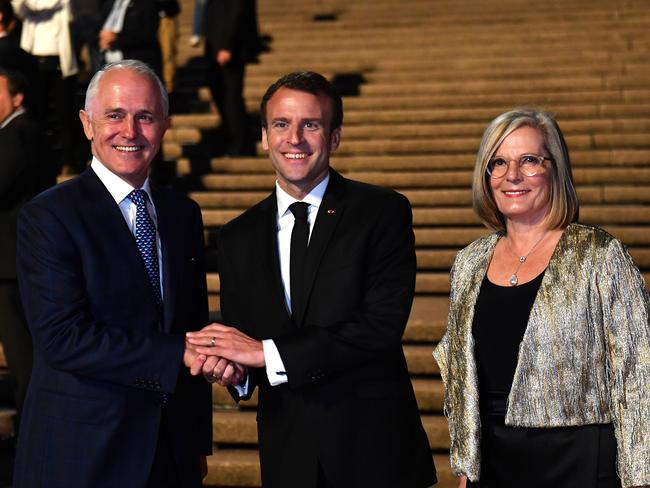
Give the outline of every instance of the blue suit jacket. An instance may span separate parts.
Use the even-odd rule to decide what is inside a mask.
[[[207,300],[201,215],[197,205],[185,197],[165,189],[153,189],[163,256],[164,310],[162,316],[155,302],[145,269],[133,237],[115,201],[90,168],[79,177],[43,193],[27,204],[19,215],[17,266],[22,298],[34,344],[33,371],[22,418],[14,478],[15,487],[144,487],[149,476],[160,428],[164,428],[175,449],[179,471],[187,487],[196,482],[199,455],[211,453],[211,389],[202,378],[192,378],[183,366],[184,332],[207,324]]]

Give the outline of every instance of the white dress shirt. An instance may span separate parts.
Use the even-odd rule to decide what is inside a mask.
[[[136,188],[131,185],[104,166],[97,158],[93,157],[91,164],[92,169],[109,192],[117,204],[131,233],[135,236],[136,215],[137,207],[127,196]],[[162,250],[160,238],[157,228],[157,217],[149,183],[149,179],[147,178],[141,188],[148,194],[147,208],[154,224],[156,228],[156,238],[160,278],[161,297],[164,297]]]
[[[277,236],[281,274],[284,290],[285,301],[288,311],[291,311],[290,280],[290,241],[295,219],[288,206],[299,201],[305,202],[310,205],[308,209],[309,239],[312,233],[318,212],[330,178],[328,173],[325,179],[321,182],[302,200],[298,200],[284,191],[276,181],[277,215]],[[271,386],[276,386],[288,382],[288,378],[283,362],[276,345],[272,339],[262,341],[263,346],[267,377]],[[248,391],[249,384],[247,376],[244,386],[235,385],[240,395],[245,396]]]

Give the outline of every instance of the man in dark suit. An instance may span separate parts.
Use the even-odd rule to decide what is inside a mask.
[[[32,357],[32,345],[19,295],[16,273],[16,224],[18,213],[23,204],[36,194],[41,188],[43,164],[40,151],[42,136],[36,123],[28,117],[23,105],[26,82],[20,74],[0,69],[0,153],[1,157],[0,172],[0,338],[11,374],[15,381],[15,406],[20,414],[30,376]]]
[[[114,55],[119,52],[120,59],[136,59],[147,63],[161,77],[162,67],[161,53],[158,38],[159,13],[157,0],[102,0],[102,28],[99,33],[99,47],[106,57],[105,62],[114,61],[110,53]]]
[[[201,327],[208,320],[201,213],[196,203],[173,191],[148,185],[149,167],[169,124],[167,98],[161,82],[147,66],[138,61],[128,60],[107,66],[90,81],[81,118],[94,157],[91,166],[78,177],[42,193],[24,206],[19,217],[17,262],[20,291],[34,343],[33,373],[25,402],[14,477],[15,487],[85,488],[200,487],[206,455],[211,453],[211,393],[209,385],[190,376],[186,368],[198,357],[184,341],[184,332]]]
[[[219,239],[220,305],[225,325],[213,324],[187,336],[200,353],[226,358],[251,367],[247,385],[238,386],[238,394],[249,396],[256,385],[259,389],[258,426],[263,487],[268,488],[424,488],[436,483],[435,470],[408,373],[401,340],[413,300],[416,268],[411,210],[408,199],[393,191],[346,179],[329,167],[329,154],[339,146],[343,114],[341,99],[327,80],[314,72],[287,74],[268,89],[261,105],[263,147],[268,151],[277,179],[274,193],[223,227]],[[192,372],[222,383],[231,381],[231,374],[210,357],[201,368],[193,367]]]
[[[256,61],[260,50],[255,0],[207,0],[205,12],[205,51],[208,63],[208,84],[213,98],[221,117],[222,138],[226,143],[226,153],[232,156],[237,156],[253,153],[255,144],[247,139],[247,114],[243,96],[245,69],[246,64]]]
[[[23,105],[28,108],[30,112],[37,113],[36,98],[35,94],[39,93],[39,70],[36,58],[22,49],[15,34],[16,17],[10,0],[0,0],[0,68],[21,73],[27,81],[28,85],[25,89],[26,93],[23,101]]]

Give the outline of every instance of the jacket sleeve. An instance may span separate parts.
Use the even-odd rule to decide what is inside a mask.
[[[618,456],[618,472],[624,487],[650,484],[650,346],[649,299],[643,278],[624,246],[617,240],[611,240],[603,257],[603,265],[597,279],[599,296],[601,297],[605,337],[607,342],[609,383],[611,402],[611,409],[617,442]]]
[[[274,339],[287,370],[289,388],[301,388],[378,358],[392,356],[401,351],[401,341],[410,311],[414,294],[416,265],[411,209],[408,200],[401,195],[394,193],[368,203],[376,212],[362,255],[355,256],[361,261],[352,265],[357,269],[363,269],[364,276],[356,286],[362,287],[361,297],[354,311],[334,323],[305,326]]]
[[[36,350],[52,368],[107,382],[163,393],[174,393],[184,350],[184,338],[178,334],[146,333],[142,326],[109,327],[97,321],[93,315],[91,299],[85,289],[85,279],[80,257],[84,250],[78,248],[73,238],[49,205],[33,201],[24,207],[19,217],[17,233],[17,264],[19,283],[24,307]]]

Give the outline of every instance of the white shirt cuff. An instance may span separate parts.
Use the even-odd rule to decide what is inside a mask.
[[[273,340],[270,339],[262,341],[266,366],[266,371],[269,382],[271,386],[276,386],[288,382],[288,379],[283,362],[280,356],[278,349]]]

